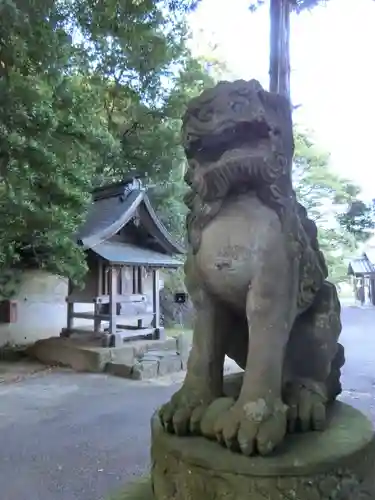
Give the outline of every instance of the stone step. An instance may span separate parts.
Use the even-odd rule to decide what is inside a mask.
[[[128,364],[112,362],[108,363],[105,370],[112,375],[135,380],[146,380],[180,372],[186,370],[187,355],[180,354],[178,351],[170,350],[171,351],[153,349],[146,352],[133,364]],[[236,363],[228,358],[226,358],[224,366],[224,375],[229,377],[229,381],[231,375],[235,375],[242,372]],[[233,382],[230,386],[232,391],[238,392],[238,384],[242,385],[242,379],[237,380],[235,376]]]
[[[148,345],[146,349],[142,351],[138,351],[138,355],[135,356],[133,362],[126,362],[114,360],[106,364],[106,372],[116,376],[138,380],[150,379],[167,375],[185,370],[190,349],[190,342],[184,334],[168,339],[169,341],[164,343]]]
[[[138,340],[126,342],[122,347],[104,348],[97,344],[95,339],[90,341],[89,337],[80,336],[76,338],[52,338],[39,341],[27,351],[30,356],[48,365],[60,365],[69,367],[77,371],[92,372],[105,372],[118,376],[135,380],[149,379],[179,372],[186,370],[187,361],[190,350],[190,336],[182,333],[174,337],[170,337],[165,340]],[[238,370],[237,364],[227,358],[225,363],[224,370],[225,375]]]
[[[96,340],[92,340],[88,337],[80,336],[76,338],[52,338],[39,341],[27,350],[29,356],[49,365],[60,365],[69,367],[77,371],[98,372],[108,371],[111,373],[115,371],[125,374],[135,366],[134,374],[139,372],[152,373],[151,366],[157,364],[160,374],[169,370],[171,365],[178,366],[178,361],[161,361],[161,354],[172,352],[175,356],[179,355],[184,368],[185,368],[190,346],[183,334],[176,337],[170,337],[165,340],[137,340],[126,342],[121,347],[103,348]],[[147,353],[143,368],[139,366],[140,362]],[[112,364],[117,368],[111,368]]]
[[[133,365],[128,365],[109,362],[106,367],[107,373],[121,377],[136,380],[141,380],[150,379],[176,372],[182,371],[184,364],[182,358],[178,353],[165,351],[164,352],[154,351],[149,351]]]

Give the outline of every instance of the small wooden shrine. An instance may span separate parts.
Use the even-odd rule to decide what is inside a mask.
[[[137,338],[148,338],[159,339],[164,335],[160,323],[159,289],[160,285],[159,270],[163,268],[178,268],[182,263],[183,248],[176,243],[158,218],[151,205],[145,189],[139,179],[131,179],[121,183],[104,186],[93,191],[93,203],[85,223],[77,235],[77,243],[86,249],[88,270],[83,286],[75,287],[70,282],[67,300],[67,326],[60,335],[65,336],[89,331],[96,337],[101,337],[104,346],[117,346],[127,340]],[[91,329],[81,325],[92,321]]]
[[[360,297],[363,293],[363,298],[362,302],[375,305],[375,267],[373,260],[374,252],[364,252],[361,257],[357,258],[351,260],[348,266],[348,270],[347,274],[352,277],[352,282],[354,295],[357,300],[361,300]],[[372,258],[370,261],[370,255]]]

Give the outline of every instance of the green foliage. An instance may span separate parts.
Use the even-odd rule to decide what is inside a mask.
[[[365,242],[373,235],[373,231],[375,228],[375,199],[371,204],[367,204],[360,200],[355,198],[349,205],[348,210],[342,214],[338,214],[338,220],[341,226],[345,228],[348,233],[352,234],[358,242]]]
[[[103,159],[103,163],[96,174],[96,182],[101,183],[114,180],[121,180],[125,174],[136,173],[150,186],[156,186],[149,192],[157,211],[169,230],[180,240],[184,237],[184,219],[185,209],[181,201],[185,190],[182,180],[185,161],[180,142],[181,118],[188,100],[213,82],[201,61],[193,59],[186,46],[187,34],[183,14],[195,7],[196,2],[186,1],[144,1],[122,6],[110,0],[95,5],[95,9],[88,9],[86,0],[77,3],[75,22],[80,31],[84,34],[85,46],[91,49],[85,52],[87,72],[91,77],[92,85],[98,89],[102,96],[102,116],[117,145],[116,151],[111,150]],[[112,13],[111,22],[104,22],[103,10]]]
[[[202,92],[204,88],[212,86],[216,83],[203,68],[204,63],[189,57],[173,81],[174,86],[164,104],[163,111],[164,119],[156,132],[156,140],[155,147],[148,150],[154,154],[153,164],[158,166],[157,185],[150,192],[150,196],[164,224],[181,243],[185,238],[185,225],[186,207],[182,200],[187,188],[183,179],[186,166],[186,160],[180,142],[181,118],[190,99]],[[155,170],[150,176],[155,180]]]
[[[147,0],[128,2],[77,0],[14,2],[9,0],[1,3],[0,50],[0,211],[0,273],[10,268],[30,266],[41,267],[79,282],[85,271],[84,255],[74,242],[74,234],[85,217],[92,187],[107,181],[121,179],[134,172],[145,178],[147,183],[159,185],[154,197],[161,215],[170,229],[179,237],[183,239],[183,209],[181,200],[184,188],[178,181],[183,172],[184,160],[179,143],[180,116],[188,98],[205,85],[211,82],[201,64],[193,59],[186,48],[187,34],[183,15],[197,4],[191,0]]]
[[[3,269],[3,267],[0,271],[0,299],[5,300],[10,299],[17,294],[20,288],[21,283],[22,279],[22,273],[20,269]]]
[[[330,274],[330,279],[336,283],[345,279],[347,270],[346,259],[355,251],[358,240],[355,236],[347,227],[340,218],[344,207],[360,194],[360,189],[351,182],[332,171],[329,166],[329,155],[325,152],[321,151],[307,133],[296,131],[295,136],[295,143],[296,147],[294,161],[293,177],[297,197],[306,208],[310,217],[316,222],[319,233],[319,241],[326,258]]]
[[[179,114],[168,102],[171,91],[175,96],[178,77],[174,76],[180,67],[182,74],[192,70],[194,62],[186,48],[187,33],[183,14],[193,8],[197,3],[190,0],[126,2],[119,3],[112,0],[91,3],[86,0],[73,0],[75,16],[74,21],[77,30],[82,33],[83,41],[80,46],[80,65],[91,77],[92,84],[101,92],[103,109],[101,113],[118,145],[116,155],[107,155],[107,160],[98,173],[98,182],[122,178],[125,173],[135,172],[142,177],[166,182],[171,168],[170,161],[178,145],[176,132],[178,127],[171,119],[181,118]]]
[[[310,216],[317,222],[322,223],[327,222],[343,204],[347,203],[360,193],[360,189],[348,180],[343,178],[329,168],[329,154],[318,147],[308,132],[302,132],[297,130],[295,134],[295,150],[293,170],[293,178],[297,195],[302,200],[308,211]]]
[[[188,100],[220,78],[223,67],[209,55],[201,60],[194,59],[186,48],[187,34],[184,15],[199,3],[192,0],[147,0],[128,2],[81,0],[14,2],[7,0],[0,7],[3,22],[0,27],[0,173],[0,295],[8,295],[12,280],[5,278],[4,269],[36,266],[80,281],[85,271],[84,256],[72,237],[86,215],[92,187],[107,181],[118,180],[137,172],[150,187],[150,196],[163,222],[178,240],[184,241],[186,208],[182,201],[186,188],[184,183],[185,159],[180,143],[181,118]],[[359,188],[329,171],[327,154],[321,152],[305,134],[296,134],[295,177],[298,195],[319,227],[322,245],[327,254],[332,276],[340,277],[342,257],[354,245],[360,229],[369,229],[369,212],[348,210],[343,214],[342,208],[359,199]],[[182,287],[182,274],[176,273],[167,285],[176,290]],[[306,2],[300,2],[298,7],[308,7]]]
[[[82,79],[70,77],[67,73],[71,54],[70,38],[59,26],[60,13],[48,4],[21,9],[13,2],[2,4],[2,21],[0,31],[2,43],[0,53],[1,76],[0,85],[0,187],[2,198],[0,209],[0,236],[1,240],[0,263],[1,268],[17,265],[21,259],[29,264],[47,268],[59,274],[68,274],[78,278],[84,269],[80,252],[71,237],[83,219],[88,201],[92,176],[102,141],[108,139],[96,113],[98,102],[96,94],[87,90]]]

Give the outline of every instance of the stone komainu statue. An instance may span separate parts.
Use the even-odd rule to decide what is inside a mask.
[[[324,429],[327,405],[340,393],[340,369],[344,363],[344,351],[338,340],[341,331],[340,306],[335,286],[327,281],[327,268],[318,243],[316,226],[308,217],[305,208],[298,203],[292,187],[291,172],[294,147],[290,105],[284,97],[265,91],[256,80],[220,83],[191,101],[183,121],[183,143],[188,161],[186,180],[190,188],[186,201],[189,211],[187,218],[189,249],[185,266],[187,287],[196,310],[193,343],[184,385],[159,412],[165,430],[181,435],[205,433],[201,421],[211,404],[223,395],[223,366],[225,354],[236,361],[244,370],[242,385],[237,398],[216,417],[213,436],[230,449],[237,449],[248,455],[269,453],[283,440],[286,432]]]

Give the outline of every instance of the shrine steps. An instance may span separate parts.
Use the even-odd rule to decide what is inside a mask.
[[[99,342],[92,339],[79,337],[75,338],[55,337],[38,341],[28,349],[28,355],[47,365],[64,366],[79,372],[104,373],[135,380],[149,379],[185,370],[190,347],[190,338],[182,333],[164,340],[130,340],[118,347],[102,347]]]

